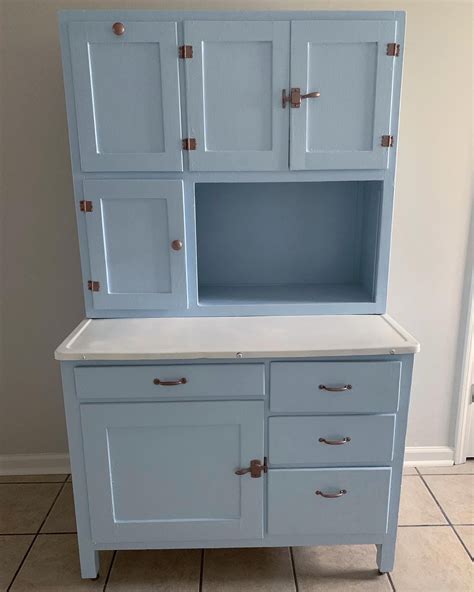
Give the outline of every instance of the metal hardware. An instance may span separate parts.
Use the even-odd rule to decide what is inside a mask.
[[[183,246],[183,242],[180,240],[173,240],[171,243],[171,248],[176,251],[177,251],[181,250]]]
[[[301,95],[301,89],[297,87],[290,89],[290,95],[286,95],[286,89],[282,89],[282,96],[281,100],[283,110],[286,106],[286,102],[290,102],[291,108],[300,108],[302,99],[315,98],[319,98],[322,94],[318,91],[316,91]]]
[[[330,446],[338,445],[342,445],[347,443],[351,441],[351,437],[345,437],[339,440],[329,440],[325,438],[321,437],[318,441],[327,445],[332,445]]]
[[[265,456],[263,466],[260,460],[254,459],[250,461],[250,466],[246,468],[243,468],[235,470],[234,473],[239,476],[246,475],[244,474],[250,473],[251,478],[260,478],[262,473],[267,473],[268,469],[267,463],[267,459]]]
[[[181,45],[183,46],[179,46],[179,50],[178,54],[180,59],[186,59],[193,58],[193,46],[189,45]]]
[[[346,494],[347,494],[347,490],[343,489],[342,488],[339,492],[335,493],[325,493],[319,490],[315,491],[315,494],[318,495],[323,496],[321,497],[332,499],[341,497]]]
[[[92,201],[85,200],[81,200],[80,203],[80,211],[83,212],[92,212],[93,210],[93,206]]]
[[[114,33],[118,36],[120,36],[124,34],[125,32],[125,26],[124,24],[120,22],[117,22],[112,25],[112,29]]]
[[[334,387],[327,386],[323,384],[320,384],[318,388],[321,390],[324,390],[330,392],[342,392],[347,391],[352,389],[352,385],[350,384]]]
[[[381,146],[384,147],[392,147],[394,143],[394,137],[391,135],[383,135],[381,139]]]
[[[389,56],[398,57],[400,53],[400,44],[394,43],[388,43],[387,45],[387,49],[386,54]]]
[[[172,386],[183,385],[187,383],[187,379],[183,377],[179,379],[171,381],[163,381],[157,378],[153,379],[153,384],[163,386]]]
[[[194,138],[186,138],[182,140],[182,149],[185,150],[196,150],[196,139]]]
[[[88,283],[88,290],[93,291],[91,292],[96,292],[100,291],[100,283],[97,281],[93,281],[89,280]]]

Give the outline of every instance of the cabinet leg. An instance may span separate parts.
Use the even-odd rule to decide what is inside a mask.
[[[94,549],[91,544],[84,543],[80,543],[79,548],[79,553],[81,573],[81,577],[84,579],[95,579],[98,577],[100,564],[99,563],[99,552]]]
[[[377,550],[377,554],[376,559],[380,575],[381,574],[393,571],[395,556],[395,549],[396,539],[385,543],[376,545]]]

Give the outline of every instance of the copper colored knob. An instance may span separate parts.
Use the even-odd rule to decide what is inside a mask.
[[[171,244],[172,249],[176,251],[177,251],[181,250],[183,246],[183,242],[180,240],[173,240]]]
[[[112,28],[114,33],[119,36],[124,34],[125,30],[125,26],[123,23],[117,22],[113,24]]]

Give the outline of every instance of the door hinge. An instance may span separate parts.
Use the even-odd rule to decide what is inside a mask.
[[[93,281],[89,280],[88,283],[88,290],[93,291],[91,292],[96,292],[100,291],[100,283],[97,281]]]
[[[400,44],[394,43],[388,43],[387,45],[387,49],[386,54],[389,56],[398,57],[400,53]]]
[[[92,201],[85,200],[81,200],[80,203],[80,211],[83,212],[92,212],[93,210],[93,206]]]
[[[193,46],[191,45],[181,45],[183,46],[179,46],[179,58],[182,59],[186,59],[193,58]]]
[[[241,476],[250,473],[251,478],[261,478],[262,472],[267,474],[268,470],[267,459],[265,456],[263,464],[259,459],[254,459],[250,461],[250,466],[245,468],[238,469],[234,471],[235,474]]]
[[[392,147],[394,143],[394,137],[391,135],[383,135],[381,141],[381,146],[384,147]]]
[[[194,138],[186,138],[182,140],[182,149],[185,150],[196,150],[196,139]]]

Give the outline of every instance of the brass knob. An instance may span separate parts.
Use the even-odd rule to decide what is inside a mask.
[[[123,23],[117,22],[113,24],[112,29],[115,34],[119,36],[123,35],[125,31],[125,26]]]
[[[171,244],[172,249],[176,251],[177,251],[181,250],[183,246],[183,242],[180,240],[173,240]]]

